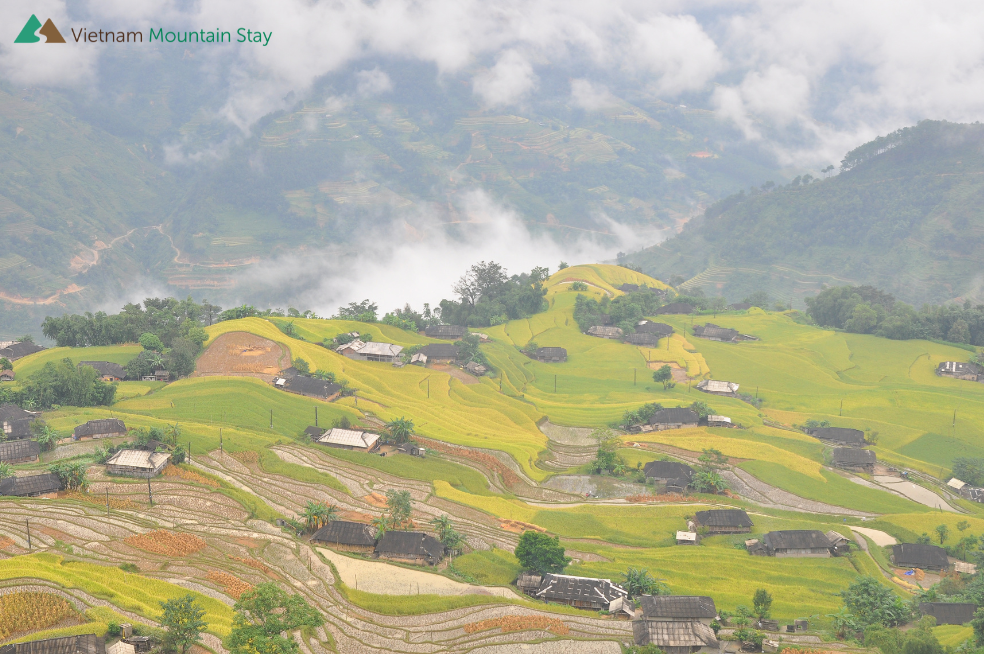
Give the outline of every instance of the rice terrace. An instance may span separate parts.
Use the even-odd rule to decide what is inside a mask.
[[[305,652],[610,652],[633,651],[651,641],[666,651],[854,651],[850,598],[865,592],[894,607],[961,605],[978,584],[974,565],[984,561],[984,384],[972,379],[978,348],[944,340],[897,340],[818,325],[806,311],[752,305],[671,307],[702,299],[624,266],[581,264],[524,283],[543,299],[539,309],[481,326],[391,313],[381,320],[355,305],[332,319],[241,307],[204,320],[200,305],[168,305],[181,319],[171,331],[147,329],[112,344],[43,347],[14,358],[0,413],[8,439],[0,444],[0,644],[92,634],[101,639],[145,637],[156,648],[170,633],[161,602],[199,606],[204,626],[193,652],[234,650],[237,611],[264,593],[287,592],[313,611],[285,632]],[[37,394],[45,379],[81,375],[92,392],[73,404]],[[922,628],[940,643],[959,644],[973,637],[973,628],[940,615]],[[553,156],[569,157],[575,145],[502,139],[495,148],[531,143]],[[665,624],[684,624],[704,641],[661,640]],[[45,335],[68,343],[70,325],[50,318]],[[599,140],[590,156],[603,157],[620,143]]]

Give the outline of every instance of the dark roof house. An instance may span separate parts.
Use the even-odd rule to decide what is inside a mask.
[[[689,466],[680,462],[670,461],[652,461],[645,464],[643,470],[647,479],[659,481],[673,480],[683,478],[692,479],[695,471]]]
[[[542,347],[537,349],[533,358],[534,358],[541,362],[565,362],[567,359],[567,353],[565,348],[559,347]]]
[[[640,290],[640,285],[636,284],[628,283],[624,283],[618,287],[618,291],[619,290],[625,293],[636,292]]]
[[[73,439],[109,437],[127,435],[127,429],[123,421],[119,419],[111,418],[107,419],[102,419],[92,420],[80,425],[76,426],[73,432]]]
[[[945,549],[932,545],[907,543],[893,545],[892,560],[895,565],[902,568],[936,569],[945,570],[949,568],[949,560]]]
[[[694,515],[695,526],[707,528],[709,534],[722,533],[744,533],[749,532],[753,524],[745,511],[740,509],[726,509],[720,510],[697,511]]]
[[[675,596],[671,595],[661,596],[643,595],[640,599],[640,605],[645,619],[667,620],[713,620],[717,615],[715,604],[712,598],[707,596]]]
[[[7,645],[0,647],[0,654],[105,654],[105,642],[103,638],[97,637],[94,633],[81,635],[30,641],[16,644]]]
[[[33,461],[38,459],[40,454],[40,446],[36,441],[24,439],[0,442],[0,462],[13,464]]]
[[[808,432],[813,437],[823,440],[846,444],[860,445],[864,443],[864,432],[860,430],[850,428],[832,427],[825,427],[814,429]]]
[[[118,380],[123,380],[126,376],[126,371],[121,364],[105,361],[80,361],[77,367],[89,366],[95,369],[103,379]]]
[[[821,530],[784,530],[769,532],[763,536],[762,542],[766,555],[780,557],[829,557],[831,544],[828,538]]]
[[[744,311],[750,309],[753,305],[749,303],[734,303],[728,306],[728,309],[738,311]]]
[[[705,651],[719,651],[720,644],[710,626],[700,621],[695,620],[683,621],[673,621],[641,619],[632,622],[634,643],[640,646],[655,645],[666,654],[690,654],[706,649]]]
[[[657,315],[689,314],[693,313],[695,310],[695,306],[685,303],[670,303],[656,310]]]
[[[559,574],[544,574],[539,587],[532,595],[535,598],[550,602],[562,603],[581,608],[607,610],[612,601],[622,598],[627,597],[627,591],[619,585],[613,583],[608,579],[590,578]]]
[[[312,440],[317,440],[328,430],[315,426],[309,426],[304,430],[304,434]]]
[[[26,411],[15,405],[11,404],[5,404],[0,407],[0,426],[3,430],[6,439],[11,440],[29,438],[31,434],[30,430],[30,426],[33,421],[38,418],[38,414]]]
[[[653,322],[646,320],[642,320],[635,326],[636,333],[653,333],[657,334],[661,337],[664,337],[673,333],[673,327],[665,323]]]
[[[638,346],[649,347],[656,347],[659,343],[660,336],[658,334],[649,332],[636,332],[625,336],[624,342],[627,343]]]
[[[0,480],[0,495],[24,497],[43,495],[58,492],[61,488],[61,483],[57,475],[49,472],[35,475],[19,477],[10,477]]]
[[[455,325],[432,325],[425,328],[425,335],[432,338],[436,338],[454,340],[462,338],[467,332],[466,327]]]
[[[738,340],[739,332],[733,329],[719,327],[711,323],[704,325],[695,325],[693,328],[694,335],[709,340],[725,342],[734,342]]]
[[[668,408],[657,411],[650,419],[649,424],[658,430],[697,426],[699,421],[699,415],[690,408],[682,407],[676,408]]]
[[[392,559],[408,561],[420,564],[435,565],[443,558],[445,551],[443,544],[431,535],[417,532],[391,530],[386,532],[378,541],[375,548],[375,555],[380,558]]]
[[[341,549],[371,551],[376,543],[375,532],[371,526],[363,523],[335,520],[320,529],[311,537],[311,541],[321,543]]]
[[[948,361],[946,362],[941,362],[936,369],[936,374],[940,376],[946,376],[971,381],[984,381],[984,366],[971,362],[964,362]]]
[[[877,458],[875,452],[868,450],[858,448],[840,447],[833,448],[832,460],[833,464],[838,467],[855,470],[873,471]]]
[[[456,346],[452,344],[442,343],[437,344],[427,344],[417,352],[425,355],[430,360],[455,360],[458,356],[458,350]]]
[[[301,375],[297,375],[288,379],[281,385],[283,389],[293,393],[315,398],[327,400],[335,399],[341,391],[341,386],[335,383],[329,381]]]
[[[44,350],[45,348],[28,341],[23,341],[14,343],[4,348],[0,349],[0,358],[6,358],[11,361],[14,361],[34,353]]]
[[[961,625],[969,623],[973,618],[974,614],[977,609],[977,605],[973,603],[928,602],[927,602],[922,602],[919,606],[920,612],[924,615],[930,615],[934,617],[938,625]]]

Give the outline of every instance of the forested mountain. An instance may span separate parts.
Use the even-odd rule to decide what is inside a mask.
[[[259,261],[284,253],[317,251],[353,241],[372,227],[397,224],[400,238],[431,225],[469,220],[460,200],[469,190],[482,189],[537,230],[548,231],[559,240],[612,233],[612,222],[651,230],[675,228],[699,209],[749,184],[777,178],[775,163],[744,144],[740,134],[716,120],[710,111],[668,104],[626,90],[591,112],[572,104],[568,71],[545,72],[541,77],[542,98],[521,109],[484,110],[474,95],[467,77],[442,76],[430,65],[388,61],[360,63],[323,79],[287,111],[269,115],[244,131],[224,120],[216,73],[190,53],[165,49],[150,57],[106,52],[98,89],[57,91],[0,84],[0,303],[0,334],[16,335],[39,324],[44,315],[89,309],[140,280],[168,293],[221,301],[251,300],[236,284],[240,273]]]
[[[768,290],[776,299],[795,299],[818,292],[823,282],[833,286],[849,283],[873,285],[913,304],[984,299],[984,125],[924,121],[861,146],[845,155],[839,173],[828,178],[798,177],[787,185],[768,184],[724,199],[690,222],[678,236],[629,257],[626,261],[664,279],[676,274],[688,279],[685,288],[698,288],[736,300],[755,290]]]

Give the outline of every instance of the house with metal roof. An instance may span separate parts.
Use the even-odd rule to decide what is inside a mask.
[[[718,415],[707,415],[707,427],[713,427],[730,428],[734,426],[731,421],[730,417]]]
[[[945,549],[933,545],[914,543],[901,543],[893,546],[892,551],[892,561],[899,568],[917,568],[925,570],[949,570],[950,563]]]
[[[695,307],[687,303],[678,303],[671,303],[657,309],[655,313],[658,315],[670,315],[691,314],[695,312]]]
[[[25,439],[31,436],[30,426],[33,421],[41,416],[40,414],[27,411],[13,404],[5,404],[0,407],[0,423],[6,440],[10,440]]]
[[[31,641],[7,645],[0,647],[0,654],[105,654],[105,640],[93,634],[79,635]]]
[[[567,352],[565,348],[559,347],[541,347],[536,350],[533,358],[541,362],[567,362]]]
[[[933,616],[936,620],[937,625],[961,625],[969,623],[972,620],[977,609],[977,605],[973,603],[943,602],[923,602],[919,604],[919,609],[922,615],[928,615]]]
[[[311,538],[311,542],[325,545],[337,550],[369,553],[373,552],[376,544],[375,531],[370,525],[356,522],[337,520],[330,522],[315,533]]]
[[[73,440],[108,438],[126,436],[128,432],[124,422],[121,419],[109,418],[105,419],[92,420],[80,425],[76,426],[73,431]]]
[[[726,381],[712,380],[702,380],[697,384],[696,388],[703,392],[716,395],[728,397],[736,397],[740,384]]]
[[[824,427],[810,430],[806,430],[808,434],[818,439],[846,445],[860,446],[864,444],[865,440],[863,431],[851,428],[831,427]]]
[[[435,565],[440,562],[446,552],[442,543],[433,536],[420,532],[400,531],[390,530],[383,534],[378,540],[374,550],[374,555],[378,558],[406,562],[418,565]]]
[[[14,370],[0,370],[0,382],[10,381],[14,381],[16,376]]]
[[[673,326],[663,323],[650,321],[645,319],[638,322],[635,327],[636,333],[648,333],[655,334],[661,338],[668,336],[674,332]]]
[[[471,361],[464,365],[464,370],[475,376],[479,377],[485,375],[488,370],[485,366],[478,363],[474,361]]]
[[[92,367],[99,373],[102,380],[108,382],[125,380],[126,372],[123,366],[117,363],[105,361],[81,361],[78,365],[79,368],[86,366]]]
[[[57,475],[50,473],[43,473],[34,475],[15,477],[7,477],[0,481],[0,495],[5,496],[29,497],[46,496],[51,495],[61,490],[61,482]]]
[[[837,447],[833,449],[832,458],[832,462],[835,467],[858,472],[864,472],[869,474],[873,474],[875,465],[877,461],[876,453],[872,451],[864,449],[847,447]]]
[[[425,328],[424,332],[427,337],[449,340],[456,340],[465,336],[467,330],[464,326],[452,325],[432,325]]]
[[[342,388],[339,384],[299,374],[288,377],[283,376],[274,379],[274,386],[285,391],[327,401],[331,401],[337,398],[341,393]]]
[[[36,441],[25,439],[0,442],[0,463],[14,464],[31,462],[39,460],[40,452],[40,445]]]
[[[830,543],[831,551],[835,556],[847,555],[850,551],[850,545],[852,541],[839,532],[832,530],[828,530],[825,535]]]
[[[676,531],[676,545],[697,545],[699,538],[697,532],[687,531]]]
[[[624,588],[608,579],[590,578],[559,574],[543,574],[539,587],[530,595],[534,598],[549,602],[559,603],[585,609],[608,610],[614,600],[627,597],[627,592]]]
[[[142,478],[150,478],[159,475],[168,464],[171,456],[169,453],[132,449],[122,449],[106,461],[106,470],[108,474]]]
[[[696,620],[682,621],[673,621],[642,619],[633,622],[633,636],[635,644],[639,646],[655,645],[666,654],[693,654],[699,652],[719,652],[720,644],[710,626]]]
[[[0,358],[6,358],[12,362],[29,355],[47,349],[29,341],[13,342],[6,347],[0,349]]]
[[[763,536],[762,541],[749,548],[749,554],[772,556],[782,558],[799,557],[826,558],[831,556],[831,543],[825,534],[818,530],[785,530],[769,532]]]
[[[699,415],[690,408],[682,407],[662,409],[653,414],[649,422],[653,430],[661,431],[661,430],[685,428],[690,427],[697,427],[699,420]]]
[[[320,444],[335,448],[367,452],[373,452],[379,445],[380,436],[377,434],[354,430],[338,428],[336,427],[325,432],[317,441]]]
[[[643,618],[649,620],[672,621],[698,621],[708,625],[717,617],[716,607],[713,598],[706,596],[685,596],[667,595],[661,596],[643,595],[639,600]]]
[[[429,344],[422,347],[417,353],[425,357],[423,363],[448,362],[453,362],[457,360],[458,356],[458,350],[456,346],[452,344]]]
[[[693,521],[698,529],[702,528],[706,529],[708,534],[745,533],[750,532],[753,524],[746,511],[739,509],[722,509],[718,510],[697,511],[694,515]]]
[[[936,374],[962,380],[984,382],[984,367],[979,364],[971,362],[964,362],[948,361],[939,363],[936,369]]]
[[[623,334],[623,330],[614,326],[597,325],[589,327],[586,334],[601,338],[616,340],[620,339]]]
[[[354,340],[339,347],[335,350],[346,357],[355,360],[391,363],[400,359],[400,352],[404,350],[402,346],[383,342]]]

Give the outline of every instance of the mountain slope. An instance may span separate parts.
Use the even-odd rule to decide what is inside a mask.
[[[721,292],[733,300],[762,287],[781,299],[800,297],[819,290],[821,283],[840,284],[847,282],[876,285],[911,303],[940,302],[952,299],[984,299],[981,280],[984,273],[984,126],[925,121],[862,146],[847,154],[839,174],[828,179],[794,180],[790,185],[733,196],[708,209],[702,217],[690,222],[679,236],[629,257],[629,261],[658,276],[681,275],[689,279],[685,287]]]

